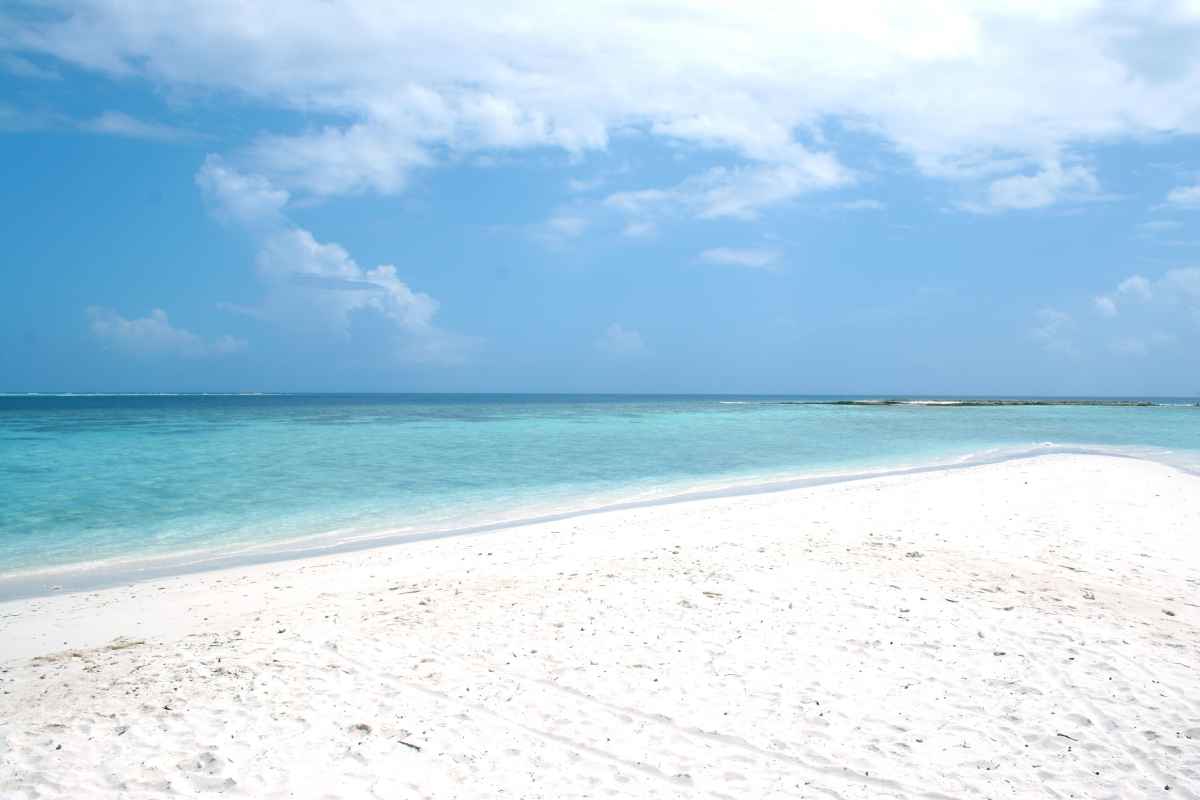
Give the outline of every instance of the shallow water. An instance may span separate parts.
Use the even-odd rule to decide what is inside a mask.
[[[475,527],[590,507],[660,498],[698,487],[750,485],[793,477],[978,460],[1046,445],[1098,448],[1200,468],[1200,410],[1192,400],[1163,400],[1155,407],[1051,406],[965,407],[899,405],[845,406],[781,403],[779,397],[458,395],[161,395],[153,396],[0,396],[0,575],[89,563],[113,563],[190,553],[266,553],[317,537],[341,543],[384,533],[390,536]]]

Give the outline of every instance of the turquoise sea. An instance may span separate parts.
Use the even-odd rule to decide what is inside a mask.
[[[798,402],[829,399],[733,396],[357,395],[0,395],[0,597],[51,585],[84,586],[104,575],[156,574],[305,552],[475,528],[629,502],[657,502],[692,491],[755,491],[785,480],[851,475],[934,464],[966,464],[1055,450],[1094,450],[1152,458],[1200,470],[1200,409],[1193,399],[1161,399],[1152,407],[1058,406],[974,407],[909,405],[843,406]]]

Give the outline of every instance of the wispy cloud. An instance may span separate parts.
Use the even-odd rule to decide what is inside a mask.
[[[0,102],[0,131],[7,132],[28,132],[48,129],[62,125],[63,119],[55,114],[42,109],[31,109],[14,106]]]
[[[78,131],[83,133],[171,143],[191,141],[203,138],[200,133],[167,124],[142,120],[122,112],[110,110],[90,118],[78,119],[42,108],[23,108],[0,103],[0,130],[17,131],[34,131],[51,130]]]
[[[567,187],[570,192],[578,194],[588,193],[596,190],[603,186],[606,182],[605,177],[596,177],[591,179],[571,178],[567,180]]]
[[[657,232],[657,226],[654,222],[640,221],[630,221],[622,228],[622,236],[635,239],[653,237]]]
[[[525,224],[491,226],[492,230],[526,237],[548,248],[555,249],[561,248],[584,235],[593,226],[593,220],[586,211],[578,207],[571,207],[555,210],[541,221]]]
[[[618,192],[609,195],[604,201],[607,206],[622,212],[637,221],[645,222],[682,215],[706,219],[729,218],[747,220],[755,219],[761,211],[790,201],[806,193],[844,186],[853,180],[853,175],[830,154],[806,152],[791,163],[773,163],[735,168],[717,167],[689,178],[670,188],[655,188]]]
[[[544,234],[557,239],[575,238],[583,234],[589,226],[589,220],[582,215],[567,213],[561,213],[551,216],[543,225]]]
[[[1068,313],[1058,309],[1047,307],[1038,310],[1036,314],[1036,323],[1031,333],[1035,340],[1039,341],[1046,351],[1056,355],[1072,357],[1077,356],[1079,352],[1070,336],[1075,324],[1072,316]]]
[[[1165,199],[1167,205],[1177,208],[1189,210],[1200,209],[1200,183],[1176,187],[1169,191]]]
[[[1176,340],[1176,336],[1159,331],[1155,331],[1145,336],[1124,336],[1114,339],[1110,345],[1110,349],[1115,355],[1130,357],[1144,357],[1150,354],[1153,350],[1173,344]]]
[[[189,130],[161,123],[142,120],[118,111],[106,111],[95,117],[77,122],[77,126],[80,130],[98,134],[145,140],[168,142],[178,142],[198,139],[199,135]]]
[[[596,343],[597,349],[608,356],[617,357],[636,357],[646,355],[648,351],[646,344],[638,331],[626,328],[622,324],[615,322],[607,327]]]
[[[167,313],[161,309],[153,309],[146,317],[130,319],[108,307],[90,306],[86,311],[92,336],[125,353],[140,356],[162,356],[195,359],[221,356],[247,349],[245,340],[226,335],[212,339],[206,339],[188,330],[175,327],[170,323]]]
[[[1153,220],[1141,223],[1135,226],[1138,236],[1145,238],[1152,238],[1178,229],[1183,226],[1180,222],[1173,220]]]
[[[1118,308],[1113,298],[1105,295],[1101,295],[1094,298],[1093,302],[1094,306],[1099,313],[1106,317],[1114,317],[1118,315]]]
[[[853,211],[879,211],[883,210],[887,207],[883,202],[873,199],[866,198],[837,203],[835,207],[842,210]]]
[[[41,66],[19,55],[9,53],[0,55],[0,69],[15,77],[39,81],[60,80],[61,76],[58,72],[50,68]]]
[[[705,250],[700,255],[700,259],[706,263],[762,270],[777,270],[780,254],[775,250],[719,247]]]

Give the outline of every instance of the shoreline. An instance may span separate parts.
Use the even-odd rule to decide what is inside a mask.
[[[1200,477],[1137,458],[1053,454],[1039,458],[600,513],[512,528],[499,537],[468,536],[188,575],[96,591],[0,602],[0,639],[12,644],[0,672],[0,794],[16,797],[142,797],[222,791],[250,796],[547,797],[839,796],[843,797],[1166,796],[1195,799],[1200,781],[1200,678],[1193,666],[1200,658]]]
[[[601,502],[595,505],[569,505],[559,511],[518,516],[466,525],[424,529],[390,528],[374,531],[337,531],[202,550],[190,550],[151,556],[135,556],[30,569],[0,572],[0,602],[99,590],[125,584],[195,574],[404,545],[422,541],[499,532],[514,528],[618,511],[658,507],[701,500],[781,492],[824,485],[959,469],[1052,455],[1094,455],[1146,460],[1200,475],[1200,464],[1183,464],[1169,460],[1170,451],[1152,448],[1043,443],[1039,445],[992,449],[930,461],[848,471],[785,472],[762,479],[735,481],[696,481],[673,487],[665,494],[648,498]]]

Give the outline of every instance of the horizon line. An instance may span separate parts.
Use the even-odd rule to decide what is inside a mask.
[[[532,396],[565,397],[593,396],[632,397],[795,397],[897,399],[954,399],[963,398],[995,400],[1018,399],[1183,399],[1200,398],[1200,391],[1189,394],[1058,394],[911,392],[767,392],[628,391],[516,391],[460,390],[450,391],[428,390],[131,390],[63,390],[57,391],[0,391],[0,398],[41,397],[185,397],[219,396],[228,397],[333,396]]]

